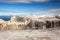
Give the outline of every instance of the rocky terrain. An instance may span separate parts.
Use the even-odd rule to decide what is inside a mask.
[[[6,21],[5,21],[1,19],[0,20],[0,40],[60,40],[60,24],[58,25],[54,25],[54,27],[50,26],[52,27],[48,26],[50,27],[46,27],[46,20],[47,20],[52,23],[52,21],[55,22],[56,20],[60,22],[59,20],[60,20],[59,16],[49,15],[51,16],[47,15],[41,15],[43,16],[39,15],[34,15],[24,16],[20,16],[14,15],[16,16],[12,16],[10,20]],[[48,23],[47,26],[49,25]],[[54,22],[54,24],[55,24],[55,23]]]
[[[12,31],[13,30],[8,31],[0,32],[0,40],[60,40],[60,29],[58,28],[59,29],[55,28],[57,29],[45,30],[20,30],[16,31],[18,30]]]
[[[0,22],[0,29],[1,31],[10,30],[15,30],[28,29],[38,29],[42,28],[40,29],[44,28],[41,26],[44,26],[46,22],[44,21],[49,20],[51,20],[56,19],[54,20],[58,19],[56,17],[51,15],[52,16],[46,15],[48,16],[44,15],[43,16],[39,15],[34,15],[24,16],[20,16],[14,15],[16,16],[12,16],[10,20],[6,21],[5,21],[1,19]],[[38,26],[38,27],[37,28],[37,26]]]

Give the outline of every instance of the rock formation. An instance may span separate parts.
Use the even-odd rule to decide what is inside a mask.
[[[53,26],[56,27],[58,23],[59,24],[58,26],[60,26],[60,19],[57,19],[55,16],[50,17],[50,16],[46,16],[42,18],[42,17],[36,16],[36,18],[32,16],[31,17],[26,17],[25,16],[23,17],[23,16],[13,16],[11,17],[10,21],[4,21],[4,20],[0,20],[0,30],[24,30],[24,29],[44,29],[47,28],[47,26],[50,28],[51,27]],[[47,21],[49,21],[49,23]],[[46,26],[46,25],[48,25]],[[51,25],[49,26],[49,25]],[[50,23],[50,24],[49,23]]]
[[[0,30],[2,31],[6,29],[4,28],[8,25],[7,24],[4,20],[0,20]]]

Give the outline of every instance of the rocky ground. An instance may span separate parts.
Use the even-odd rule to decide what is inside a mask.
[[[60,40],[60,28],[53,28],[44,30],[43,29],[37,30],[17,30],[11,31],[13,30],[7,31],[5,31],[1,32],[0,30],[0,40]]]
[[[34,17],[33,18],[31,17],[29,18],[27,17],[27,18],[24,17],[19,17],[17,16],[15,17],[14,15],[11,19],[11,20],[8,21],[0,20],[0,29],[2,29],[0,30],[0,40],[60,40],[60,24],[58,23],[59,24],[59,27],[55,26],[55,25],[57,25],[57,23],[53,21],[54,23],[56,23],[56,24],[54,24],[54,27],[53,26],[49,28],[47,28],[45,26],[46,23],[45,23],[45,20],[44,19],[52,19],[56,21],[57,19],[55,18],[55,16],[48,17],[48,16],[43,16],[43,17],[38,16],[38,17],[34,15]],[[43,20],[40,19],[43,18]],[[40,28],[41,26],[42,28]],[[36,28],[38,28],[37,30]],[[20,30],[21,28],[22,30]],[[28,19],[27,19],[28,18]],[[18,20],[19,19],[19,20]],[[60,19],[59,19],[60,20]],[[51,21],[51,20],[50,21]],[[58,22],[58,21],[57,22]],[[50,22],[51,23],[51,22]],[[48,23],[47,23],[48,24]]]

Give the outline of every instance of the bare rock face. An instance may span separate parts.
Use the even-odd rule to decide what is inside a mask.
[[[13,22],[25,22],[27,20],[29,20],[24,17],[17,16],[13,16],[10,21]]]
[[[14,15],[12,18],[11,16],[10,22],[14,22],[16,18]]]
[[[2,31],[6,29],[4,28],[8,25],[7,24],[4,20],[0,20],[0,30]]]
[[[38,29],[43,29],[44,22],[40,21],[35,21],[35,28]]]
[[[15,16],[11,17],[11,20],[7,22],[8,21],[0,20],[0,30],[18,30],[31,29],[46,29],[46,22],[47,24],[48,26],[48,23],[46,21],[45,19],[44,21],[45,17],[44,19],[34,18],[35,17],[31,18],[33,17],[29,18],[31,17],[19,16]],[[46,18],[47,19],[50,17]],[[55,17],[51,17],[53,18]],[[54,20],[55,20],[56,19],[54,19]]]
[[[29,24],[26,26],[30,28],[28,29],[43,29],[43,26],[46,24],[44,22],[40,21],[31,20]]]
[[[18,28],[18,26],[17,25],[12,23],[13,24],[8,24],[6,28],[8,29],[6,30],[17,30]]]
[[[25,22],[26,18],[25,20],[24,17],[22,17],[16,16],[16,21],[19,22]]]
[[[27,28],[31,29],[35,29],[35,25],[33,20],[32,20],[27,24]]]
[[[18,30],[25,30],[26,29],[26,25],[23,25],[19,24],[18,26]]]
[[[26,25],[29,23],[29,19],[24,17],[17,16],[13,16],[10,21],[10,23],[8,23],[7,29],[10,30],[15,30],[15,29],[19,30],[26,29]]]
[[[1,30],[18,30],[31,29],[38,29],[43,28],[44,23],[40,21],[33,20],[28,18],[17,16],[13,16],[10,21],[11,22],[1,21],[0,22]]]

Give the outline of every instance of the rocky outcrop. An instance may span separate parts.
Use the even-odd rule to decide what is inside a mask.
[[[30,19],[28,18],[17,16],[13,16],[9,22],[7,28],[9,30],[13,29],[12,30],[18,29],[16,30],[26,29],[26,26],[29,22],[30,24]]]
[[[11,22],[24,22],[29,21],[29,18],[27,18],[19,16],[15,16],[11,17],[10,23]]]
[[[58,23],[59,25],[60,23],[59,19],[57,19],[53,17],[51,17],[53,18],[49,17],[44,18],[46,17],[42,18],[39,17],[38,19],[38,17],[34,18],[36,17],[31,18],[33,17],[27,17],[23,16],[25,17],[21,16],[13,16],[12,15],[11,20],[8,21],[0,20],[0,30],[19,30],[32,29],[45,29],[47,27],[46,24],[48,25],[49,24],[51,27],[52,25],[54,23],[56,23],[55,21],[59,22]],[[51,25],[49,23],[46,22],[49,21],[50,22],[51,20]],[[53,25],[54,26],[55,26],[55,24]],[[39,20],[39,18],[40,18],[40,19]],[[49,18],[50,18],[50,19],[49,20]],[[50,28],[50,27],[49,26],[49,28]],[[53,22],[53,23],[52,23],[52,22]]]
[[[0,20],[0,30],[2,31],[6,29],[4,28],[8,25],[7,24],[4,20]]]

